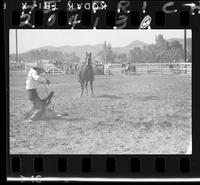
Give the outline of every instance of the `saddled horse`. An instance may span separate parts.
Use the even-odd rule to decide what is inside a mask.
[[[136,74],[136,66],[132,64],[128,63],[125,67],[125,74],[134,74],[132,73]]]
[[[136,66],[132,64],[129,65],[129,70],[131,73],[132,74],[136,74]]]
[[[92,65],[92,61],[91,57],[92,53],[87,53],[86,51],[86,64],[83,64],[78,67],[79,69],[78,68],[79,81],[81,85],[81,98],[83,95],[84,87],[85,85],[86,91],[87,96],[88,95],[88,91],[87,87],[89,81],[90,82],[91,92],[92,92],[92,96],[94,96],[93,89],[93,83],[95,79],[94,76],[94,71]]]

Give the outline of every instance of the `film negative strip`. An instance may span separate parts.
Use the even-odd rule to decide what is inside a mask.
[[[4,0],[5,68],[6,90],[6,120],[4,124],[6,129],[6,171],[7,181],[142,181],[184,181],[188,180],[199,181],[200,177],[200,113],[199,85],[200,37],[200,1],[81,1],[51,0],[47,1],[37,0],[30,1],[20,0]]]

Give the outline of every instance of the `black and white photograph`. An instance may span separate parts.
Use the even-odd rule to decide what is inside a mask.
[[[94,29],[73,30],[61,29],[9,29],[9,148],[10,154],[127,154],[149,155],[164,154],[192,154],[192,31],[188,29],[150,29],[144,30],[128,29],[124,30]]]

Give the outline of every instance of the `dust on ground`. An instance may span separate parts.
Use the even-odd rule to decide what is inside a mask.
[[[31,107],[25,88],[25,83],[26,75],[21,73],[10,73],[10,153],[13,154],[182,154],[186,152],[191,134],[192,129],[191,116],[191,75],[109,75],[111,76],[100,75],[95,77],[94,90],[94,97],[91,96],[91,92],[88,85],[89,96],[80,97],[80,85],[75,75],[50,75],[49,77],[52,83],[47,90],[54,90],[56,98],[53,101],[57,110],[61,112],[67,112],[70,114],[63,120],[56,120],[27,122],[23,120],[25,114]],[[39,90],[40,97],[46,97],[46,92],[42,85]]]

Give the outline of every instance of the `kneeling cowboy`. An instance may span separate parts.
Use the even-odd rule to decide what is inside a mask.
[[[45,109],[45,105],[43,101],[42,101],[38,95],[36,88],[41,84],[45,84],[49,85],[50,83],[51,82],[47,79],[42,77],[41,74],[45,72],[45,71],[41,65],[39,64],[35,65],[37,66],[31,68],[28,74],[26,82],[26,88],[28,93],[29,99],[33,104],[33,109],[37,109],[30,118],[30,119],[35,120],[40,117],[44,113]]]

